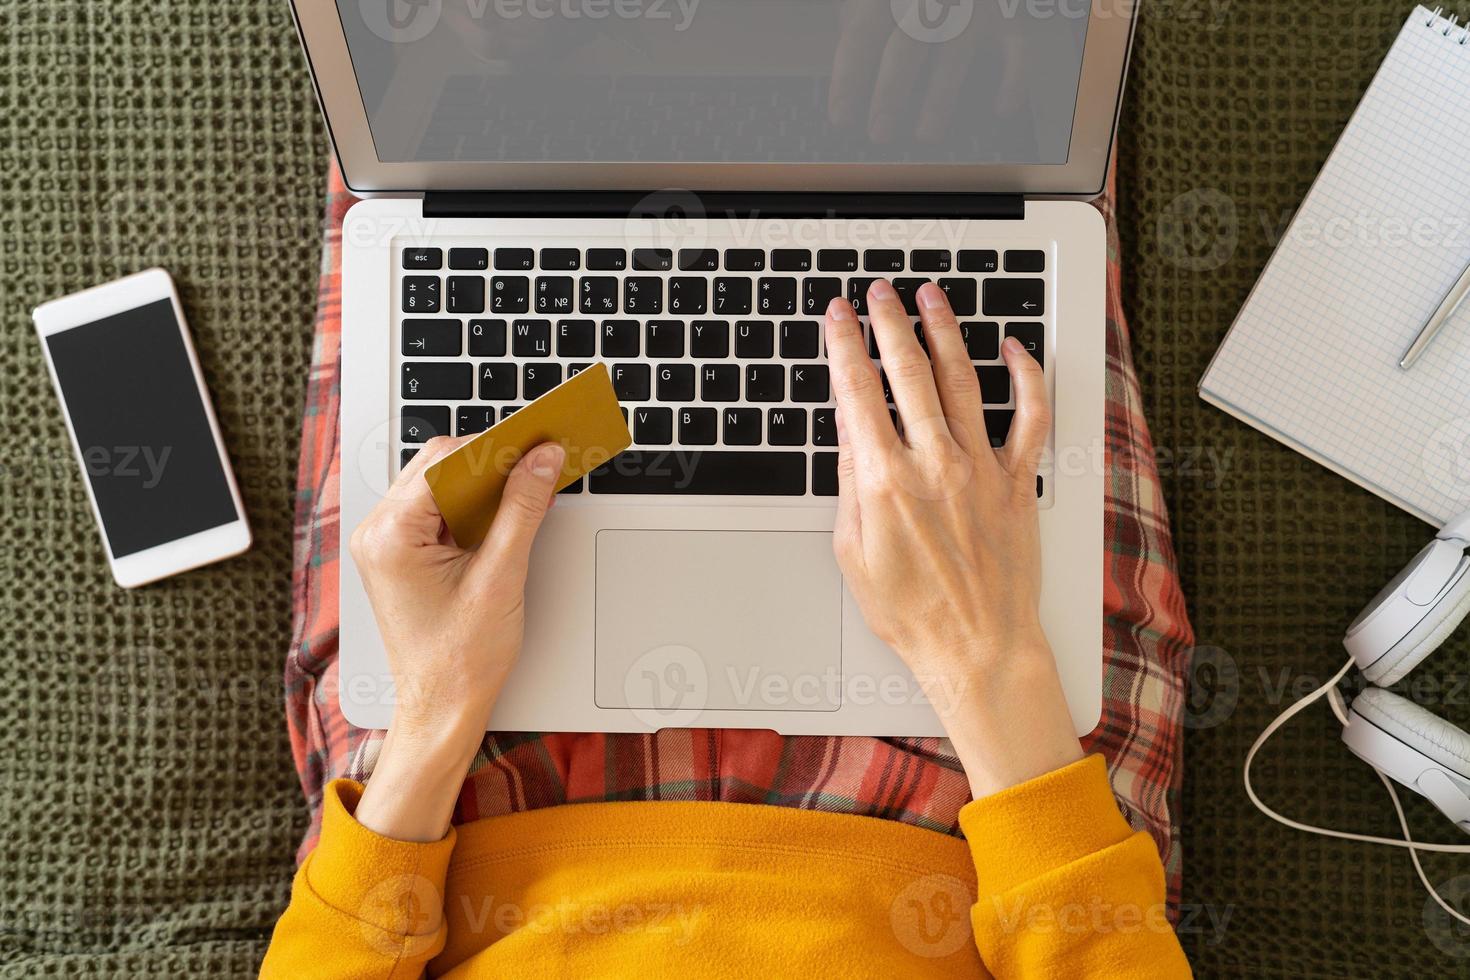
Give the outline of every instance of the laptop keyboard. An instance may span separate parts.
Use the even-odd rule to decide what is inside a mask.
[[[874,360],[879,354],[865,314],[867,286],[879,276],[891,279],[923,340],[914,294],[925,281],[936,281],[950,298],[978,377],[991,444],[1003,444],[1015,412],[1009,374],[999,355],[1002,338],[1015,335],[1052,372],[1046,341],[1049,253],[1043,248],[905,249],[514,247],[416,245],[402,248],[398,303],[398,457],[402,467],[430,437],[481,432],[598,360],[606,363],[633,436],[633,448],[563,493],[831,497],[837,492],[835,411],[822,335],[822,317],[831,298],[845,295],[858,310]]]

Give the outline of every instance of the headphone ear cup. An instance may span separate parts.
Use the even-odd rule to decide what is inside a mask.
[[[1355,698],[1351,706],[1351,712],[1377,729],[1432,761],[1470,779],[1470,734],[1408,699],[1389,691],[1377,688],[1368,688]],[[1382,764],[1377,752],[1364,753],[1350,741],[1349,746],[1368,762],[1412,788],[1415,774],[1409,774],[1409,780]]]
[[[1466,557],[1464,541],[1437,538],[1431,541],[1372,599],[1349,626],[1342,642],[1367,680],[1382,687],[1397,682],[1430,654],[1470,612],[1470,558]]]
[[[1362,671],[1365,679],[1377,686],[1390,686],[1405,677],[1439,647],[1470,613],[1470,575],[1464,575],[1436,607],[1380,658]]]

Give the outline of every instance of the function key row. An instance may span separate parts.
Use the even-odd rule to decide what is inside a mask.
[[[680,249],[636,248],[629,250],[618,248],[587,248],[585,268],[595,271],[699,271],[766,272],[811,272],[815,265],[810,249],[778,248],[768,251],[760,248]],[[947,249],[864,249],[829,248],[816,250],[815,269],[819,271],[891,274],[908,270],[919,272],[999,272],[1003,265],[998,250],[962,249],[956,255]],[[499,248],[492,250],[486,248],[462,247],[448,249],[448,269],[472,271],[529,271],[537,267],[537,252],[530,248]],[[1013,249],[1004,251],[1003,268],[1008,273],[1040,273],[1046,270],[1046,252],[1039,249]],[[539,250],[539,268],[546,271],[575,271],[581,268],[581,250],[574,247],[548,247]],[[438,270],[444,267],[444,250],[439,247],[406,247],[402,253],[402,265],[405,270]]]

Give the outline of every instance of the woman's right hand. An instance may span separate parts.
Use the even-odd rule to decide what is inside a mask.
[[[832,301],[826,319],[827,344],[839,419],[838,510],[833,544],[845,579],[872,630],[904,659],[945,724],[978,798],[1081,758],[1055,664],[1040,623],[1041,558],[1035,485],[1038,465],[1051,426],[1044,375],[1038,363],[1013,339],[1001,347],[1015,392],[1016,414],[1005,446],[992,450],[985,427],[980,389],[960,328],[943,292],[930,282],[918,294],[927,352],[918,344],[911,319],[890,283],[878,279],[868,292],[869,317],[903,431],[894,426],[854,308],[843,298]]]

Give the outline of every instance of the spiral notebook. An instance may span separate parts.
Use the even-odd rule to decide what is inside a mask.
[[[1470,303],[1454,315],[1417,363],[1407,372],[1396,366],[1401,355],[1470,261],[1470,36],[1464,26],[1420,6],[1411,14],[1199,384],[1202,398],[1431,523],[1440,524],[1470,507]]]

